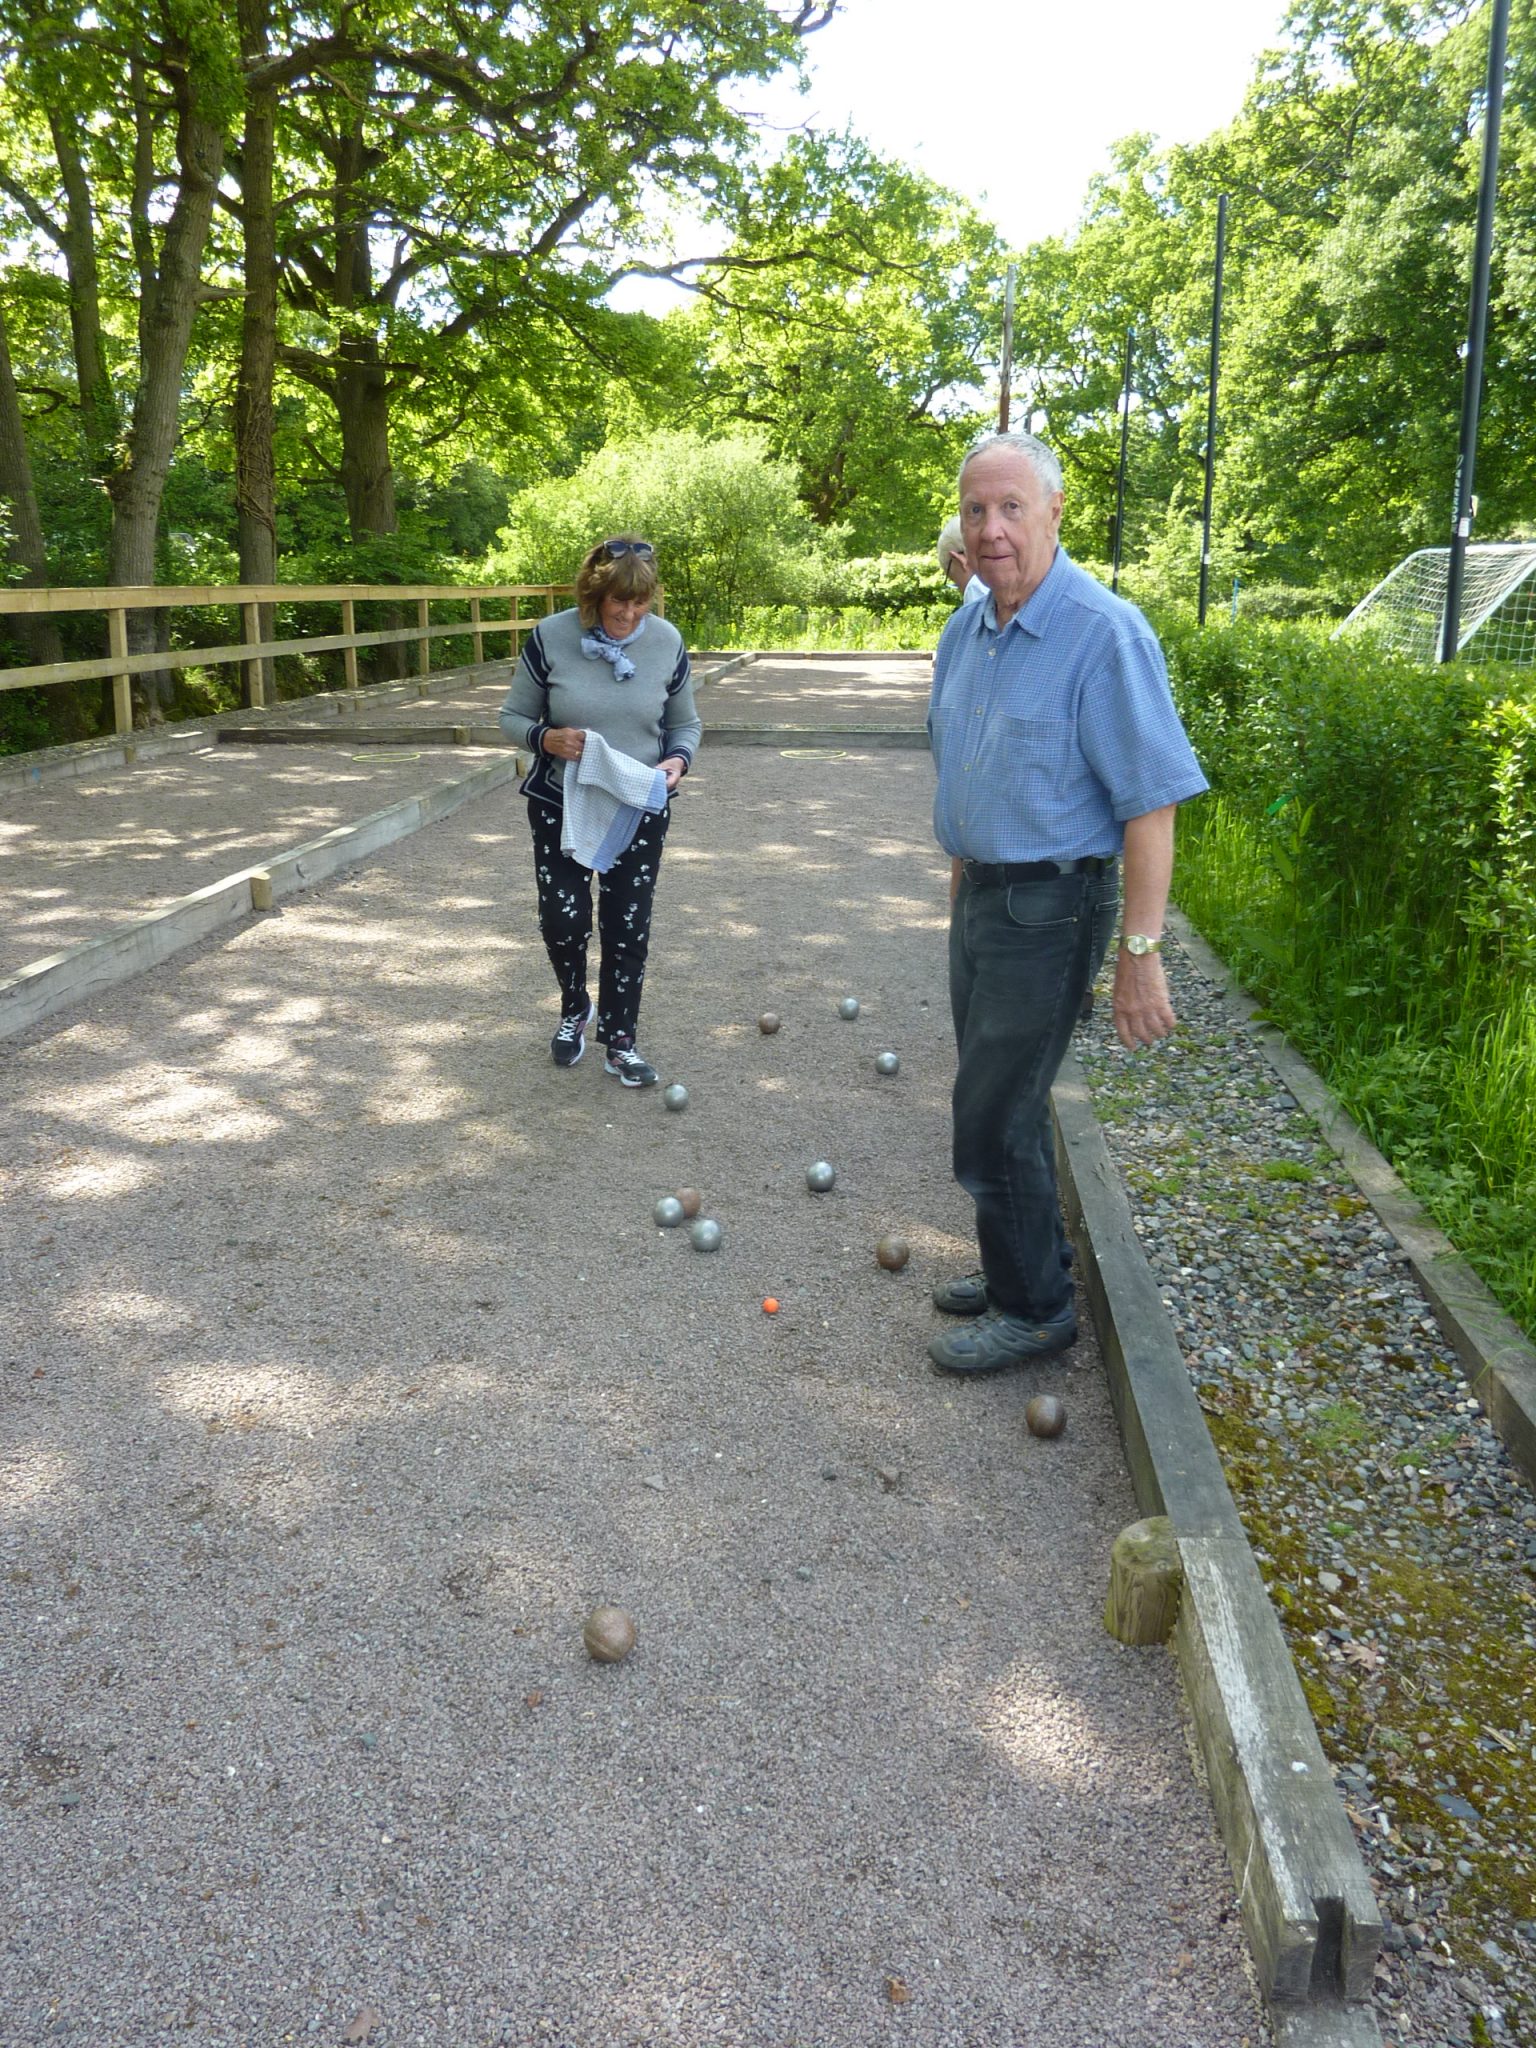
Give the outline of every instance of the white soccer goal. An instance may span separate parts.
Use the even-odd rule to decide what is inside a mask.
[[[1466,548],[1457,652],[1479,661],[1536,662],[1536,543],[1474,543]],[[1336,630],[1334,637],[1355,630],[1366,632],[1391,651],[1431,664],[1439,658],[1450,548],[1419,549],[1399,564],[1361,601]]]

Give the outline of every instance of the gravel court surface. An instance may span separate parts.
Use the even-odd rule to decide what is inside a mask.
[[[6,1445],[0,1508],[0,1852],[12,1877],[0,1953],[0,2041],[275,2043],[288,2037],[458,2044],[706,2042],[837,2048],[904,2039],[932,2048],[1237,2048],[1269,2039],[1248,1979],[1228,1870],[1189,1757],[1172,1659],[1116,1646],[1100,1627],[1109,1541],[1135,1514],[1090,1333],[1064,1363],[970,1387],[927,1371],[931,1279],[972,1262],[966,1204],[948,1177],[943,864],[928,838],[928,764],[915,754],[810,758],[760,750],[702,758],[679,803],[662,879],[641,1045],[693,1098],[681,1116],[605,1077],[595,1048],[566,1075],[546,1055],[558,1008],[534,926],[527,830],[515,797],[494,795],[332,883],[19,1042],[0,1084]],[[688,1182],[726,1233],[714,1256],[650,1223],[656,1197]],[[631,1609],[640,1646],[619,1668],[588,1663],[579,1624],[600,1599]],[[1028,1438],[1021,1410],[1039,1387],[1063,1393],[1071,1420],[1057,1443]],[[904,1274],[878,1271],[872,1245],[895,1228],[914,1245]],[[821,1155],[839,1167],[832,1194],[809,1195],[803,1169]]]
[[[797,659],[792,655],[764,654],[710,683],[699,694],[705,721],[822,726],[854,724],[921,727],[925,720],[931,684],[932,660],[870,654],[855,660],[843,658]]]
[[[491,756],[490,750],[429,748],[412,760],[409,750],[373,749],[359,760],[353,747],[222,746],[127,767],[104,768],[97,776],[8,791],[0,808],[0,977],[82,940],[99,937],[278,850],[290,848],[454,777]]]

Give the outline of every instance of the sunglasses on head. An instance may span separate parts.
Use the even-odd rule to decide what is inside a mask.
[[[655,550],[650,542],[644,540],[610,539],[603,544],[605,553],[611,558],[618,559],[627,554],[632,554],[638,558],[649,558],[654,556]]]

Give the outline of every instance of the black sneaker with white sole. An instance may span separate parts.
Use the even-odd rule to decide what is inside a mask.
[[[585,1033],[595,1014],[595,1003],[589,1003],[585,1012],[563,1017],[551,1041],[551,1055],[555,1065],[562,1068],[573,1067],[583,1057]]]
[[[605,1060],[605,1072],[619,1079],[625,1087],[641,1088],[655,1085],[658,1079],[657,1072],[638,1052],[632,1045],[609,1045]]]

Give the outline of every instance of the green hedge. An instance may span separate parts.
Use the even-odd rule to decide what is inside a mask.
[[[1520,668],[1420,667],[1308,628],[1236,624],[1199,630],[1183,615],[1158,620],[1182,712],[1213,789],[1181,814],[1176,898],[1317,1066],[1526,1329],[1536,1330],[1536,674]]]

